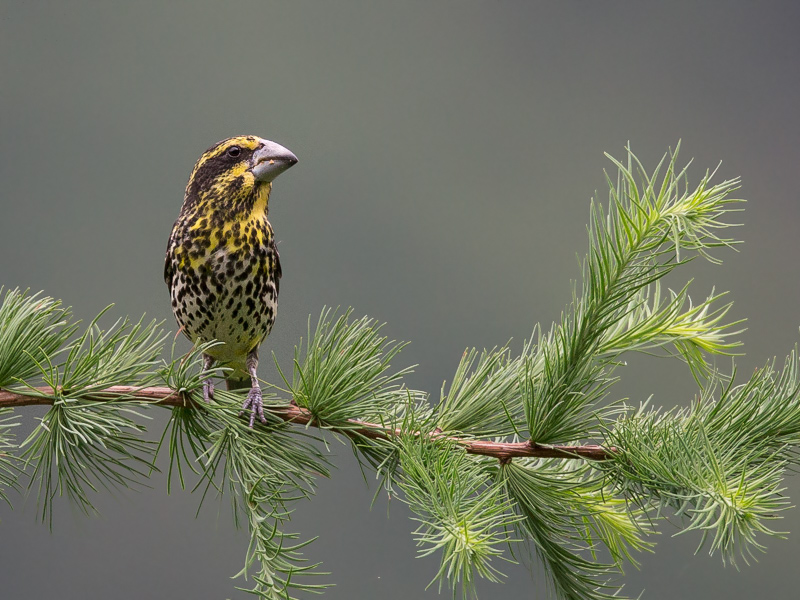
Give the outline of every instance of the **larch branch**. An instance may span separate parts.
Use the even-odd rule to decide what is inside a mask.
[[[449,439],[461,445],[471,454],[493,457],[505,462],[516,457],[552,458],[598,460],[607,460],[616,452],[616,448],[607,448],[597,445],[541,445],[531,441],[519,442],[497,442],[450,437]],[[167,387],[138,388],[134,386],[113,386],[83,397],[84,399],[94,401],[110,401],[122,398],[149,401],[156,405],[172,407],[189,406],[194,402],[177,391]],[[47,387],[35,388],[35,395],[0,389],[0,407],[16,407],[38,405],[49,405],[53,403],[52,389]],[[373,439],[390,439],[403,434],[403,430],[391,428],[378,424],[351,419],[352,426],[341,429],[341,433],[349,435],[358,435]],[[287,422],[302,425],[318,426],[311,411],[293,404],[283,406],[264,406],[273,415]],[[434,431],[430,436],[438,436]]]

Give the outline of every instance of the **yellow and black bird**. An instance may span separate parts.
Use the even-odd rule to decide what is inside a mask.
[[[273,142],[254,136],[237,136],[222,141],[209,148],[198,160],[189,178],[182,207],[169,239],[166,255],[164,277],[170,293],[173,312],[182,330],[194,344],[216,340],[224,343],[211,347],[205,355],[203,368],[208,370],[216,360],[234,369],[227,376],[228,389],[251,387],[242,410],[249,410],[251,428],[256,416],[265,423],[261,391],[257,376],[258,348],[271,331],[276,316],[281,268],[273,231],[268,219],[268,205],[273,179],[299,161],[291,151]],[[204,384],[204,400],[213,398],[214,384],[209,377]]]

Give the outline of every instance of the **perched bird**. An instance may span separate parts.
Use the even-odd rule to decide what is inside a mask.
[[[219,142],[202,154],[191,173],[180,214],[172,229],[167,248],[164,275],[170,293],[173,312],[182,330],[194,344],[216,340],[224,343],[211,347],[204,356],[203,369],[208,370],[218,361],[233,369],[226,377],[229,390],[250,386],[242,411],[250,410],[250,427],[257,416],[264,423],[262,395],[257,376],[258,348],[270,332],[276,316],[281,268],[273,231],[268,219],[268,205],[273,179],[299,161],[291,151],[273,142],[254,136],[237,136]],[[209,377],[204,383],[204,400],[209,401],[213,396],[214,384]]]

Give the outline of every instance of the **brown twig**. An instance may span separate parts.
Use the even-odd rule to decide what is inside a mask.
[[[513,443],[451,438],[455,442],[463,446],[468,453],[496,458],[504,464],[516,457],[560,458],[569,459],[608,460],[617,449],[593,445],[570,446],[564,445],[541,445],[530,441]],[[139,388],[132,386],[113,386],[85,398],[94,401],[110,401],[121,397],[149,401],[162,406],[189,406],[193,402],[171,388],[162,387]],[[35,389],[44,396],[28,395],[6,390],[0,389],[0,408],[53,404],[52,389],[45,387]],[[353,427],[346,428],[341,432],[351,435],[355,434],[372,439],[389,439],[404,433],[399,429],[391,429],[378,424],[351,420]],[[289,405],[278,407],[266,407],[276,416],[288,422],[303,425],[317,426],[317,422],[310,411],[297,405],[292,401]]]

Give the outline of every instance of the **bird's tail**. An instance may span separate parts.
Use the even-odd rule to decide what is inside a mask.
[[[251,386],[251,384],[249,376],[238,378],[234,372],[233,376],[226,378],[226,382],[227,390],[230,391],[241,389],[249,389]]]
[[[243,389],[247,389],[251,387],[251,380],[247,368],[246,362],[243,360],[236,360],[226,363],[226,366],[231,369],[225,373],[225,378],[228,391]]]

